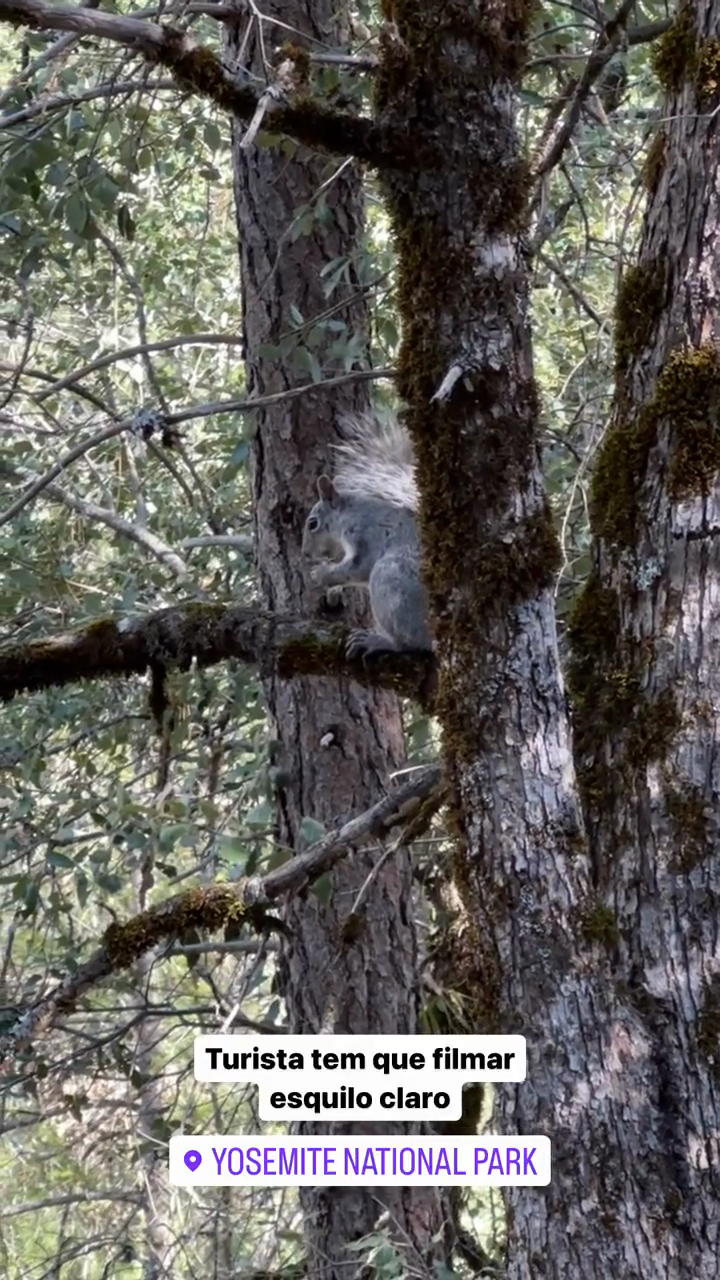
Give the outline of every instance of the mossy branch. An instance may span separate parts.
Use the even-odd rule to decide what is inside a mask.
[[[160,25],[144,19],[107,13],[83,7],[71,8],[41,0],[0,0],[0,22],[38,30],[60,30],[113,41],[140,52],[147,61],[165,67],[181,89],[209,99],[226,111],[244,120],[251,120],[258,107],[260,95],[255,88],[237,81],[212,50],[198,45],[184,32],[169,25]],[[305,145],[341,156],[351,156],[374,165],[393,164],[393,139],[370,118],[332,109],[303,94],[296,94],[291,101],[276,105],[268,119],[268,127]]]
[[[7,702],[22,692],[72,684],[81,680],[138,675],[156,671],[188,670],[193,662],[203,669],[233,658],[258,668],[263,675],[277,674],[285,680],[301,676],[346,676],[368,685],[385,687],[428,705],[433,696],[435,660],[425,653],[375,655],[366,662],[346,659],[344,651],[349,632],[342,626],[290,618],[281,618],[247,607],[192,602],[142,616],[120,619],[99,619],[83,628],[28,642],[9,642],[0,647],[0,700]]]
[[[95,954],[25,1012],[8,1032],[0,1036],[0,1074],[8,1074],[18,1054],[27,1050],[35,1039],[51,1027],[58,1016],[74,1009],[81,996],[117,972],[133,966],[146,952],[192,928],[215,932],[230,923],[243,923],[260,932],[276,923],[267,913],[267,907],[283,895],[296,894],[327,872],[354,848],[386,837],[396,826],[408,824],[408,838],[418,836],[416,816],[434,793],[441,794],[443,786],[440,766],[430,765],[413,772],[411,777],[365,812],[335,828],[302,853],[265,875],[239,881],[201,886],[177,894],[139,914],[124,924],[112,923],[106,931],[101,946]]]

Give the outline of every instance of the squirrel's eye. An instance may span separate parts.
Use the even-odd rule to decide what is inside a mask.
[[[312,532],[317,530],[319,526],[319,521],[318,517],[314,516],[310,516],[307,521],[307,525],[306,526],[308,531]]]

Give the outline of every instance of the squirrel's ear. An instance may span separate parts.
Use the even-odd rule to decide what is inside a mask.
[[[317,488],[320,498],[325,501],[331,503],[335,500],[336,494],[332,481],[328,475],[321,475],[318,479],[317,484]]]

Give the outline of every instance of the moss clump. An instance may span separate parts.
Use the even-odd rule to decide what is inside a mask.
[[[295,64],[300,81],[305,84],[309,81],[312,66],[308,49],[289,40],[281,46],[277,60],[278,64],[284,60],[290,60]]]
[[[568,637],[571,649],[568,673],[576,720],[575,743],[580,756],[592,753],[595,743],[625,733],[625,760],[634,769],[662,756],[680,727],[680,716],[674,692],[668,689],[649,699],[642,692],[643,677],[653,654],[652,644],[623,633],[618,600],[615,592],[603,583],[598,571],[594,568],[574,603],[568,618]]]
[[[677,15],[671,27],[656,43],[651,54],[651,64],[661,86],[669,94],[678,94],[686,83],[692,82],[700,105],[706,108],[718,100],[720,93],[720,41],[716,39],[700,40],[695,29],[691,5],[685,5]]]
[[[182,934],[186,929],[201,927],[213,932],[231,921],[241,922],[247,919],[249,911],[242,899],[243,881],[231,885],[217,884],[190,890],[174,901],[158,904],[136,916],[125,924],[112,922],[102,936],[110,969],[117,971],[128,968],[153,946],[168,937]]]
[[[490,213],[487,222],[487,232],[489,236],[504,232],[510,236],[526,232],[527,226],[529,199],[534,179],[531,167],[523,157],[510,164],[503,163],[498,166],[496,178],[498,191],[502,193],[502,198]],[[489,182],[493,183],[493,174],[487,174]]]
[[[710,825],[710,808],[701,788],[688,785],[684,789],[668,790],[665,794],[665,806],[673,831],[675,849],[669,868],[678,874],[687,874],[714,854],[714,842]]]
[[[547,833],[547,838],[550,846],[554,852],[571,860],[587,857],[589,853],[587,835],[579,825],[578,818],[573,810],[568,810],[555,821],[550,822]]]
[[[667,480],[668,494],[675,500],[709,491],[720,467],[720,356],[713,345],[708,344],[695,349],[673,352],[659,379],[655,396],[645,412],[655,426],[661,420],[667,420],[671,433],[671,452]]]
[[[505,612],[511,625],[514,610],[539,597],[554,581],[561,560],[557,540],[548,511],[544,508],[518,525],[511,540],[498,545],[491,537],[478,537],[472,558],[465,560],[472,587],[468,593],[451,601],[447,593],[447,584],[457,570],[448,568],[453,553],[457,557],[457,548],[447,537],[435,538],[434,557],[427,566],[427,580],[434,608],[437,639],[452,649],[453,661],[441,682],[434,710],[443,724],[446,749],[456,760],[469,761],[475,759],[477,752],[477,725],[467,715],[467,701],[475,685],[477,656],[474,649],[466,647],[464,638],[479,616],[493,616],[499,620]],[[499,625],[509,625],[503,620]]]
[[[655,440],[656,420],[641,413],[629,420],[619,417],[606,434],[595,468],[591,494],[591,519],[594,533],[611,544],[632,545],[637,527],[639,495],[649,453]],[[626,271],[618,290],[615,333],[616,367],[620,373],[649,345],[664,305],[667,285],[667,266],[662,261],[652,260],[632,267]]]
[[[640,415],[634,420],[619,420],[609,429],[599,453],[591,486],[590,503],[591,526],[596,536],[605,540],[608,544],[628,547],[634,544],[640,508],[640,492],[650,451],[655,440],[655,424]]]
[[[642,175],[645,188],[651,194],[656,190],[666,166],[667,135],[664,128],[660,127],[655,134],[647,152],[643,166]]]
[[[568,623],[568,636],[572,650],[567,674],[573,702],[578,778],[586,805],[596,817],[612,810],[619,791],[632,789],[634,775],[652,761],[663,759],[680,727],[681,719],[674,691],[667,689],[650,698],[643,693],[643,681],[653,654],[652,645],[623,633],[616,594],[604,585],[594,570],[573,606]]]
[[[662,760],[666,755],[681,726],[682,721],[675,693],[670,689],[665,689],[652,698],[639,700],[633,720],[629,726],[626,744],[626,752],[628,763],[635,768],[642,768],[652,760]]]
[[[720,40],[712,39],[704,42],[699,48],[696,59],[696,68],[694,82],[699,105],[707,108],[717,101],[720,94]]]
[[[562,562],[561,554],[549,507],[544,506],[518,524],[512,541],[497,544],[490,537],[483,547],[483,553],[480,559],[482,570],[476,578],[470,609],[486,606],[504,600],[510,608],[538,595],[552,584]],[[448,580],[447,571],[440,571],[439,582],[443,589]],[[448,547],[448,554],[452,556],[452,549]]]
[[[594,902],[586,905],[581,912],[579,922],[581,936],[590,944],[599,943],[609,948],[617,946],[620,940],[620,933],[616,915],[610,908],[599,902]]]
[[[602,584],[598,572],[593,571],[575,601],[568,620],[568,638],[572,647],[568,668],[568,681],[573,701],[575,748],[579,782],[585,801],[591,810],[598,810],[611,803],[620,774],[600,756],[598,749],[608,737],[615,737],[632,718],[640,693],[639,675],[634,666],[631,652],[622,641],[618,603],[614,592]]]
[[[668,495],[674,501],[708,493],[720,468],[720,356],[714,346],[709,344],[699,348],[673,352],[658,380],[655,395],[636,415],[633,420],[616,422],[608,432],[598,458],[591,493],[591,520],[595,535],[620,548],[634,546],[642,507],[642,492],[650,451],[656,445],[660,423],[666,424],[669,431],[669,459],[666,478]]]
[[[601,582],[599,575],[594,569],[573,604],[568,621],[568,637],[571,647],[571,656],[568,671],[576,708],[582,710],[587,702],[597,703],[607,683],[607,671],[616,666],[620,630],[618,604],[615,593]],[[582,751],[588,744],[582,743],[576,730],[576,746]]]
[[[670,29],[655,43],[651,55],[651,65],[660,85],[666,93],[679,93],[684,83],[694,77],[697,67],[697,39],[693,22],[693,15],[690,5],[685,5],[677,15]]]
[[[619,416],[608,432],[599,455],[592,484],[591,515],[594,533],[612,545],[630,548],[636,540],[641,507],[641,495],[650,453],[657,441],[660,423],[667,423],[670,433],[670,460],[667,477],[668,493],[674,501],[691,494],[706,493],[720,466],[720,359],[714,346],[708,344],[697,349],[673,352],[659,378],[654,398],[628,419]],[[618,293],[616,340],[617,368],[621,371],[648,346],[665,300],[668,278],[666,266],[656,260],[628,270]]]
[[[617,367],[620,371],[626,367],[630,359],[640,354],[650,341],[665,300],[667,277],[666,264],[658,259],[629,267],[624,274],[618,290],[615,323],[615,346]]]

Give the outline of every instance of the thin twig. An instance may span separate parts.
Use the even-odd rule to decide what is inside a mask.
[[[151,352],[169,350],[181,346],[220,345],[235,346],[244,344],[243,335],[227,335],[208,333],[182,335],[153,342],[144,341],[104,355],[75,370],[56,381],[36,396],[37,403],[63,390],[91,374],[120,361]]]
[[[71,109],[80,104],[96,99],[127,95],[138,92],[151,92],[157,90],[179,90],[176,81],[171,79],[163,80],[144,79],[118,82],[109,81],[89,90],[74,94],[62,94],[40,99],[13,113],[0,116],[0,130],[25,123],[39,116],[66,109]]]
[[[310,392],[315,392],[358,381],[363,381],[394,377],[394,371],[390,369],[362,370],[261,397],[239,401],[215,402],[168,414],[166,420],[169,425],[215,414],[250,412],[265,405],[274,404],[300,397]],[[133,426],[134,418],[129,417],[79,443],[47,471],[41,475],[29,489],[0,514],[0,528],[22,510],[42,489],[82,455],[106,440],[116,437]],[[49,376],[34,370],[25,370],[25,375],[43,377]],[[0,368],[13,367],[0,364]]]
[[[179,555],[161,539],[140,525],[134,524],[115,511],[80,498],[68,492],[55,482],[47,482],[42,489],[44,493],[70,510],[93,522],[102,524],[141,547],[160,562],[179,582],[186,583],[189,578],[189,572],[187,566]],[[32,477],[33,473],[22,467],[6,463],[0,457],[0,473],[24,481]]]
[[[590,55],[567,108],[562,122],[552,135],[533,167],[535,179],[539,179],[557,165],[565,151],[579,119],[582,107],[595,83],[605,67],[615,54],[625,34],[625,22],[636,0],[624,0],[616,14],[605,25],[599,35],[596,47]]]

